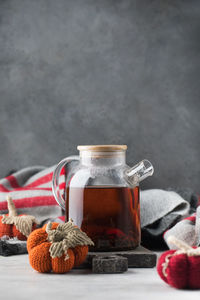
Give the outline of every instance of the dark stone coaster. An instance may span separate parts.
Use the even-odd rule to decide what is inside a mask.
[[[82,265],[77,268],[83,269],[81,268],[92,268],[92,262],[94,258],[102,257],[102,256],[106,257],[113,256],[120,256],[124,257],[128,259],[128,267],[131,268],[152,268],[156,266],[156,263],[157,257],[155,253],[141,246],[140,246],[136,248],[137,249],[127,251],[107,252],[89,252],[85,261]]]
[[[9,256],[14,255],[23,254],[27,253],[27,242],[25,241],[21,241],[15,238],[13,238],[9,239],[4,237],[0,239],[0,255],[3,256]]]
[[[128,259],[124,257],[117,255],[111,255],[107,256],[103,255],[105,256],[97,256],[92,259],[92,272],[94,273],[103,274],[107,274],[122,273],[127,271],[128,267]]]

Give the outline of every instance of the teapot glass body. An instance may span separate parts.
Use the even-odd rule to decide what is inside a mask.
[[[128,250],[136,248],[140,243],[141,230],[140,227],[140,210],[139,187],[139,181],[153,174],[153,168],[150,162],[145,160],[131,168],[126,165],[126,145],[102,145],[100,146],[77,146],[80,151],[80,156],[68,157],[60,162],[54,172],[53,179],[53,192],[56,199],[61,206],[66,210],[66,222],[71,218],[77,226],[81,228],[93,241],[95,245],[90,248],[90,251],[111,251]],[[66,190],[63,198],[59,190],[59,174],[64,165],[76,159],[77,163],[66,176]]]

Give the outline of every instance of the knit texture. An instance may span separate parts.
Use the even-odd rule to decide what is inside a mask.
[[[4,228],[7,229],[9,227],[4,225],[8,225],[12,226],[10,232],[6,232],[6,233],[9,237],[16,236],[17,236],[19,240],[20,238],[23,240],[28,237],[32,230],[34,230],[36,226],[37,222],[36,218],[34,216],[28,215],[22,215],[18,216],[16,208],[12,199],[10,196],[7,196],[8,209],[9,213],[8,215],[3,215],[0,220],[0,229],[2,226],[2,234],[5,235]],[[17,233],[19,232],[20,234]],[[2,236],[1,234],[0,237]]]
[[[157,268],[158,273],[163,280],[170,285],[176,288],[183,289],[200,289],[200,248],[195,248],[191,247],[183,241],[178,240],[174,237],[169,236],[173,239],[168,238],[168,243],[172,243],[174,241],[176,246],[180,250],[169,250],[162,254],[158,261]]]
[[[164,239],[170,249],[177,249],[175,245],[168,243],[168,238],[169,236],[173,236],[185,242],[191,246],[199,246],[200,244],[200,206],[199,206],[194,214],[186,218],[185,218],[176,224],[170,229],[164,233]]]
[[[164,243],[163,236],[164,232],[173,226],[179,221],[190,213],[191,204],[190,203],[190,198],[193,195],[187,195],[187,200],[177,193],[173,191],[167,191],[159,189],[152,189],[150,190],[141,191],[140,203],[141,211],[141,218],[142,240],[142,245],[150,249],[155,248],[166,248],[166,244]]]
[[[12,197],[19,214],[25,214],[35,216],[39,223],[41,228],[46,222],[50,221],[62,223],[65,221],[64,213],[54,198],[51,187],[52,181],[52,177],[55,166],[48,168],[40,166],[33,166],[18,171],[0,180],[0,214],[8,214],[6,196],[9,195]],[[163,233],[189,214],[197,208],[198,197],[190,191],[178,190],[178,193],[171,191],[166,191],[158,189],[141,191],[140,199],[141,213],[142,244],[148,248],[157,248],[162,246],[166,247],[163,237]],[[65,187],[65,175],[68,174],[73,166],[73,164],[62,170],[60,177],[60,181],[59,188],[64,195]],[[189,226],[188,231],[186,228],[188,239],[191,239],[190,230],[192,233],[192,241],[193,239],[194,226],[188,222]],[[1,235],[5,234],[10,235],[11,228],[5,225],[6,226],[2,229]],[[180,233],[183,232],[180,225]]]
[[[48,221],[64,222],[64,218],[63,213],[60,207],[57,203],[53,195],[51,186],[52,182],[52,177],[55,166],[47,168],[40,166],[31,167],[25,168],[10,175],[0,180],[0,214],[7,214],[7,203],[6,199],[7,195],[11,196],[13,200],[17,210],[19,214],[33,215],[38,221],[41,226]],[[64,194],[65,186],[65,169],[63,169],[60,176],[60,182],[59,187]]]
[[[81,243],[81,238],[77,240],[76,235],[71,234],[71,231],[61,236],[60,233],[63,230],[56,229],[60,226],[67,226],[70,222],[60,225],[57,223],[51,223],[51,226],[48,224],[38,229],[31,233],[27,241],[27,247],[29,255],[29,260],[30,264],[36,271],[44,273],[48,272],[61,273],[66,273],[74,267],[84,262],[88,252],[88,245],[92,244],[92,242],[89,238],[86,241],[85,233]],[[69,246],[74,246],[74,248],[62,248],[62,242],[67,238]],[[51,248],[58,247],[62,251],[52,251]],[[81,230],[74,226],[74,230]],[[69,242],[70,238],[71,240],[70,244]]]
[[[78,246],[94,245],[94,244],[91,239],[87,236],[87,234],[74,225],[72,220],[70,220],[70,221],[64,224],[59,224],[56,229],[52,229],[52,223],[49,222],[46,227],[46,231],[48,235],[48,239],[51,243],[50,250],[51,258],[60,257],[64,254],[65,254],[65,260],[69,258],[67,252],[69,248],[74,248]]]
[[[7,224],[2,221],[4,217],[5,216],[0,216],[0,237],[6,236],[10,238],[16,237],[20,240],[25,241],[30,233],[31,231],[35,230],[37,225],[36,223],[32,223],[32,226],[28,228],[25,227],[23,232],[26,234],[24,234],[18,230],[14,223],[12,225],[10,222]],[[24,216],[22,215],[17,216],[20,217],[24,218]],[[23,224],[23,228],[24,226],[26,224]]]

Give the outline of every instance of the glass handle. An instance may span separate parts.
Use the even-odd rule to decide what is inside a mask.
[[[75,160],[79,160],[79,156],[70,156],[66,158],[65,158],[59,162],[54,171],[52,179],[52,191],[55,198],[58,204],[65,210],[65,201],[60,192],[59,187],[59,178],[62,168],[67,164]]]
[[[126,169],[126,174],[131,181],[135,184],[136,184],[143,180],[149,176],[152,176],[154,172],[154,170],[153,166],[150,161],[149,161],[145,159],[140,162],[133,167],[127,170]]]

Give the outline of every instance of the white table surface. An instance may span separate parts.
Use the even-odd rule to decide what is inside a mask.
[[[115,300],[119,299],[126,300],[133,299],[156,300],[180,300],[193,300],[200,299],[200,290],[192,291],[188,291],[178,290],[170,287],[161,280],[156,272],[156,268],[150,269],[129,269],[126,273],[120,274],[93,274],[88,270],[73,270],[66,274],[61,275],[53,274],[41,274],[36,272],[29,266],[28,255],[20,255],[16,256],[4,257],[0,256],[0,300],[15,300],[19,299],[32,300],[49,300],[54,299],[58,300],[62,299],[69,300],[77,299],[86,300],[106,300],[104,299]]]

